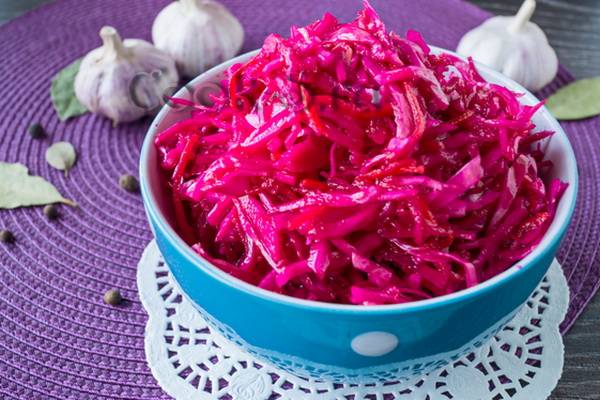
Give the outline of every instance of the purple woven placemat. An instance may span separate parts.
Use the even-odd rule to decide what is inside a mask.
[[[79,208],[61,207],[62,218],[54,222],[47,221],[39,208],[0,211],[0,229],[11,229],[18,239],[15,245],[0,245],[0,398],[44,399],[91,398],[149,399],[168,398],[155,383],[146,365],[144,351],[144,330],[146,315],[137,297],[135,275],[138,258],[151,237],[139,196],[126,193],[118,187],[117,180],[122,173],[136,173],[139,150],[149,121],[112,128],[111,123],[99,117],[89,115],[61,124],[52,109],[49,97],[50,79],[57,71],[99,44],[97,32],[103,24],[112,24],[125,36],[148,38],[153,18],[168,0],[62,0],[37,10],[0,28],[0,160],[27,164],[33,174],[42,175],[56,184],[65,196],[78,202]],[[566,331],[598,288],[600,264],[598,258],[599,210],[595,195],[598,189],[600,119],[564,125],[577,154],[581,178],[578,208],[559,257],[569,280],[572,296],[569,312],[562,329]],[[419,29],[432,44],[453,49],[463,33],[488,17],[485,12],[457,0],[421,1],[372,1],[391,29],[402,33],[408,28]],[[245,25],[247,36],[243,51],[258,48],[269,32],[287,33],[290,24],[305,25],[329,10],[344,20],[352,19],[360,6],[360,1],[284,0],[223,0]],[[67,178],[46,165],[43,155],[50,142],[68,140],[78,149],[79,161]],[[116,309],[102,304],[102,294],[111,287],[119,288],[128,300],[122,308]],[[34,141],[26,133],[27,125],[36,121],[43,123],[52,135],[46,140]],[[572,79],[564,69],[551,89]]]

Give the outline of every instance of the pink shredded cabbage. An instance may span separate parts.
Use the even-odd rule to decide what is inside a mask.
[[[331,14],[305,28],[292,27],[289,39],[274,34],[267,38],[260,53],[245,64],[230,67],[222,94],[214,97],[212,107],[194,106],[193,116],[160,133],[155,141],[172,196],[178,232],[198,253],[223,270],[254,285],[283,294],[318,301],[368,305],[410,302],[455,292],[495,276],[527,255],[540,241],[555,215],[556,206],[567,185],[557,180],[545,183],[539,174],[551,167],[538,144],[553,132],[535,132],[531,118],[541,105],[532,107],[519,104],[519,95],[482,79],[471,62],[465,62],[449,54],[432,54],[419,33],[410,30],[405,39],[388,32],[368,2],[355,21],[342,25]]]

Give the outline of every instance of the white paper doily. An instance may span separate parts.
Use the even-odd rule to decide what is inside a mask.
[[[258,360],[211,328],[192,304],[183,297],[181,289],[170,274],[154,241],[148,245],[138,265],[137,280],[141,300],[149,315],[145,339],[145,350],[148,363],[154,376],[165,392],[177,399],[212,400],[311,400],[363,400],[435,400],[439,399],[476,400],[542,400],[547,398],[555,387],[562,373],[564,355],[562,338],[559,332],[559,325],[566,313],[569,297],[567,284],[560,265],[555,260],[544,279],[522,309],[495,337],[465,357],[429,374],[403,381],[350,383],[344,384],[314,379],[303,379]]]

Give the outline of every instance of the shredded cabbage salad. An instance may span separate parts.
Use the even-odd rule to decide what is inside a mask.
[[[539,141],[553,135],[550,131],[533,132],[532,116],[542,105],[522,106],[516,93],[482,79],[473,64],[448,54],[433,54],[419,33],[410,30],[404,39],[389,31],[367,2],[355,21],[341,24],[330,13],[307,27],[292,27],[289,39],[273,34],[268,37],[258,55],[229,69],[222,93],[214,96],[212,106],[195,105],[192,117],[172,125],[154,139],[171,196],[178,233],[200,255],[229,274],[265,289],[303,299],[349,304],[372,305],[410,302],[456,292],[495,276],[526,256],[540,241],[554,217],[557,204],[567,185],[557,179],[546,183],[539,176],[553,166],[545,158]]]

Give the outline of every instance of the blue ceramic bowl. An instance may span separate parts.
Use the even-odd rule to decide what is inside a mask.
[[[190,110],[165,107],[154,120],[143,145],[140,164],[140,174],[143,199],[149,221],[159,247],[173,275],[189,299],[211,323],[213,327],[251,352],[293,373],[333,379],[360,379],[364,376],[376,377],[382,380],[419,373],[442,364],[450,358],[459,357],[502,327],[527,299],[545,274],[567,229],[575,205],[578,181],[575,157],[564,131],[546,109],[542,108],[533,119],[538,129],[556,131],[555,135],[545,143],[547,158],[554,162],[553,175],[570,184],[560,203],[555,219],[538,247],[523,260],[503,273],[474,287],[442,297],[407,304],[376,306],[341,305],[302,300],[266,291],[230,276],[196,254],[176,233],[171,222],[171,210],[161,183],[156,151],[153,145],[154,136],[173,123],[188,116]],[[255,51],[225,63],[199,76],[178,93],[176,97],[199,100],[216,87],[226,69],[234,63],[243,62],[253,56]],[[479,66],[484,78],[525,94],[522,99],[523,103],[534,104],[539,101],[518,84],[487,68]]]

